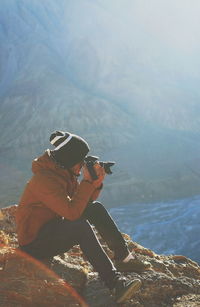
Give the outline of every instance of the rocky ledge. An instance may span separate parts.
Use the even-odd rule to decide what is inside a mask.
[[[17,206],[10,207],[1,209],[0,216],[0,306],[6,307],[17,306],[21,307],[56,306],[65,307],[72,306],[111,307],[117,306],[114,299],[108,290],[99,279],[97,273],[93,272],[92,268],[82,254],[78,246],[76,246],[66,253],[47,260],[42,263],[35,260],[20,252],[18,248],[15,226],[15,213]],[[141,274],[132,273],[124,274],[130,279],[136,277],[142,279],[142,287],[131,300],[120,306],[153,307],[171,306],[176,307],[195,307],[200,306],[200,268],[197,263],[181,255],[172,255],[166,256],[157,254],[132,241],[128,235],[124,234],[130,250],[134,250],[139,258],[149,261],[152,265],[151,269]],[[112,253],[100,238],[106,252],[112,259]]]

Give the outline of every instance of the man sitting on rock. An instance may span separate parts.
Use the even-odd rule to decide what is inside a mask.
[[[140,262],[135,256],[129,252],[125,241],[113,220],[102,204],[96,200],[102,188],[105,175],[105,170],[98,162],[93,166],[99,179],[93,180],[84,162],[84,159],[89,151],[89,147],[86,141],[82,138],[74,134],[67,132],[57,131],[50,136],[50,142],[55,146],[54,150],[48,150],[40,157],[34,160],[32,164],[33,177],[29,181],[26,186],[18,207],[16,216],[18,239],[21,250],[31,255],[37,259],[42,259],[50,257],[66,252],[75,245],[79,244],[82,251],[92,265],[95,271],[97,271],[107,287],[115,292],[117,302],[120,303],[128,299],[139,289],[141,282],[139,279],[129,281],[118,272],[121,271],[128,271],[141,272],[149,267],[149,264]],[[114,260],[115,266],[105,253],[90,224],[93,224],[110,249],[114,252]],[[83,178],[79,184],[77,178],[83,170]]]

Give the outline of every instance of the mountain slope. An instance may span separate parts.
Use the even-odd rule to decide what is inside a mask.
[[[17,202],[25,182],[30,176],[31,160],[44,151],[49,145],[49,134],[56,129],[68,130],[81,135],[87,139],[91,146],[91,153],[98,155],[103,159],[113,160],[117,162],[114,171],[114,176],[108,177],[103,199],[111,205],[137,201],[177,198],[199,193],[200,156],[199,85],[198,65],[198,40],[190,40],[190,49],[180,40],[175,44],[172,32],[166,32],[167,18],[158,2],[154,0],[151,7],[127,0],[123,4],[121,0],[108,2],[104,1],[68,1],[62,0],[57,3],[52,0],[41,1],[37,0],[31,1],[2,0],[0,6],[0,128],[1,134],[0,163],[1,179],[0,194],[2,203]],[[180,25],[176,25],[175,19],[181,23],[184,16],[194,13],[194,8],[189,9],[187,14],[184,1],[181,16],[171,20],[175,26],[173,34],[178,37],[182,32]],[[159,21],[158,16],[152,13],[155,5],[163,18],[162,29],[167,36],[161,35],[156,26]],[[195,26],[198,22],[195,13],[193,21],[188,27],[185,38],[189,39],[190,30],[196,38]],[[175,15],[180,11],[170,2],[171,7]]]

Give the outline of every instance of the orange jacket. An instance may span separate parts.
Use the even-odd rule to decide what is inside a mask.
[[[69,171],[61,168],[55,163],[52,161],[47,152],[45,154],[33,161],[32,166],[33,176],[27,184],[23,193],[17,210],[16,217],[18,240],[20,245],[26,245],[35,239],[41,226],[57,216],[61,216],[69,220],[74,220],[79,219],[90,200],[95,200],[100,192],[90,183],[83,180],[79,183],[76,176],[72,175]]]

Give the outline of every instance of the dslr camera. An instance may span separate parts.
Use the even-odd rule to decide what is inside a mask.
[[[110,168],[112,166],[116,163],[108,161],[108,162],[99,161],[99,157],[93,156],[86,156],[84,160],[85,164],[87,167],[92,179],[94,180],[98,179],[98,175],[97,177],[94,167],[95,163],[97,163],[98,162],[104,169],[107,175],[108,174],[112,174],[112,172]]]

